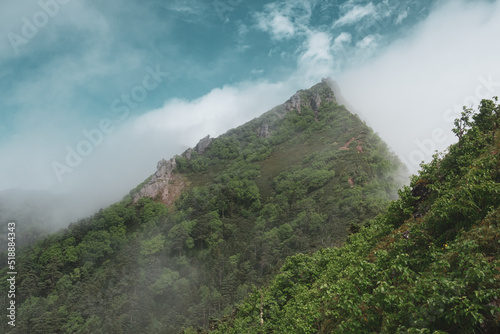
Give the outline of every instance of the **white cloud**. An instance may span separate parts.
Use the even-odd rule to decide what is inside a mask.
[[[295,33],[295,28],[290,19],[280,14],[277,14],[271,17],[259,16],[259,22],[258,24],[260,29],[264,31],[268,31],[272,35],[274,39],[280,40],[294,37]]]
[[[279,38],[288,38],[293,37],[295,33],[295,29],[290,19],[280,15],[276,15],[273,19],[271,23],[271,27],[273,34]]]
[[[500,54],[500,45],[494,42],[500,29],[500,2],[491,3],[484,1],[472,3],[465,1],[448,1],[440,7],[436,8],[426,20],[409,32],[408,36],[394,43],[380,54],[375,60],[355,65],[338,79],[343,94],[368,122],[410,166],[415,172],[421,159],[428,162],[434,150],[442,150],[454,141],[454,137],[450,130],[453,126],[450,117],[458,116],[454,110],[455,105],[459,111],[462,105],[474,100],[476,92],[486,95],[500,95],[500,68],[497,55]],[[436,136],[442,130],[443,136]],[[482,86],[482,82],[490,83]]]
[[[80,36],[98,33],[101,40],[110,39],[109,23],[104,15],[91,6],[81,2],[71,2],[59,6],[58,2],[54,2],[47,6],[45,1],[27,3],[23,2],[12,2],[6,6],[2,5],[2,11],[0,11],[0,31],[5,37],[0,42],[0,59],[10,59],[20,56],[24,56],[49,49],[58,47],[56,43],[68,32],[78,32]],[[39,20],[45,18],[44,23],[38,26],[34,24],[35,20]]]
[[[304,51],[299,58],[298,63],[298,71],[303,77],[305,87],[306,86],[310,85],[324,77],[332,75],[335,65],[332,53],[331,38],[329,34],[322,32],[311,32],[309,35],[307,40],[304,44]]]
[[[158,6],[165,9],[175,15],[175,19],[181,19],[187,22],[198,24],[204,24],[206,19],[206,15],[213,10],[211,2],[206,2],[198,0],[170,0],[162,2]]]
[[[264,6],[264,12],[255,13],[254,16],[257,22],[257,29],[270,33],[270,34],[273,39],[280,40],[292,38],[299,34],[302,35],[306,34],[309,30],[308,26],[310,22],[313,7],[311,3],[307,1],[303,1],[295,0],[296,1],[279,2],[271,3]]]
[[[375,7],[371,1],[370,3],[364,6],[355,6],[351,9],[345,14],[336,21],[333,26],[335,27],[339,27],[347,25],[351,25],[361,20],[365,17],[371,15],[375,15],[376,12]]]
[[[64,163],[65,156],[61,152],[67,144],[73,148],[78,144],[73,141],[65,141],[57,136],[43,136],[47,129],[21,138],[7,146],[0,147],[0,154],[10,158],[0,160],[0,169],[4,175],[0,175],[2,190],[14,187],[29,189],[51,189],[59,191],[66,191],[77,189],[84,190],[89,194],[104,187],[116,197],[123,195],[153,172],[157,161],[163,158],[169,158],[187,148],[195,145],[197,141],[208,134],[215,137],[261,114],[284,101],[298,89],[297,83],[289,82],[275,84],[264,82],[248,82],[216,89],[201,98],[192,101],[170,100],[163,107],[121,124],[117,124],[113,133],[106,135],[101,145],[95,147],[90,155],[84,158],[82,164],[76,167],[73,172],[63,175],[63,183],[59,183],[51,167],[53,161]],[[99,126],[97,122],[90,130]]]
[[[201,10],[205,7],[201,1],[195,0],[170,0],[169,2],[165,2],[161,4],[162,7],[170,11],[177,12],[185,14],[196,15],[201,14]]]
[[[347,43],[351,43],[352,39],[352,35],[350,33],[346,32],[343,32],[337,36],[334,41],[334,45],[340,47],[342,44]]]
[[[356,43],[356,47],[362,49],[372,48],[376,48],[376,40],[381,37],[380,36],[374,35],[370,35],[366,36],[361,40]]]
[[[300,47],[297,51],[297,71],[282,83],[248,82],[219,88],[194,101],[169,100],[163,107],[121,125],[70,174],[66,175],[64,184],[59,184],[51,168],[51,161],[60,160],[65,145],[76,145],[61,134],[60,126],[33,126],[41,119],[35,118],[25,127],[33,130],[22,134],[0,149],[0,156],[9,158],[0,159],[0,185],[4,188],[10,187],[55,189],[61,191],[80,189],[81,198],[95,198],[88,208],[118,199],[153,172],[158,160],[178,154],[208,134],[214,137],[259,115],[284,101],[298,89],[306,88],[328,75],[339,81],[341,90],[348,100],[395,151],[408,161],[413,151],[420,149],[415,140],[425,144],[435,128],[442,128],[449,135],[447,140],[435,145],[440,150],[453,139],[449,131],[451,124],[442,120],[448,109],[463,104],[466,96],[474,95],[481,77],[500,93],[500,70],[497,65],[500,52],[496,34],[500,29],[500,4],[481,1],[470,4],[463,1],[449,2],[443,7],[436,9],[430,17],[380,54],[375,60],[361,64],[356,60],[365,59],[380,47],[381,36],[373,33],[355,38],[355,32],[332,35],[326,32],[313,30],[310,26],[312,8],[310,3],[303,1],[292,1],[265,6],[264,12],[257,15],[259,26],[275,39],[301,36]],[[60,58],[48,64],[27,82],[15,84],[19,93],[8,96],[9,100],[18,103],[26,103],[25,109],[54,106],[54,122],[64,124],[73,119],[62,112],[74,110],[62,102],[71,102],[72,94],[81,86],[97,89],[85,83],[91,78],[96,79],[138,66],[137,55],[120,54],[119,59],[106,60],[107,47],[100,53],[94,47],[75,61]],[[371,3],[363,7],[355,5],[351,0],[349,10],[343,17],[344,23],[365,21],[388,14]],[[96,15],[93,22],[106,32],[102,41],[91,40],[88,45],[105,45],[106,40],[113,37],[109,22]],[[341,52],[357,66],[339,76],[339,60],[337,56]],[[117,76],[116,84],[128,85],[136,79],[120,80],[123,76]],[[67,131],[81,131],[81,123],[68,126]],[[193,72],[214,70],[193,66]],[[281,53],[282,49],[277,47],[270,52]],[[85,17],[79,21],[83,28],[86,24]],[[53,99],[57,94],[69,99]],[[61,21],[70,20],[72,16],[61,17]],[[488,94],[488,89],[483,87],[480,91]],[[23,96],[31,96],[30,100],[24,101]],[[76,15],[77,6],[70,11]],[[242,53],[247,45],[240,45]]]
[[[395,24],[398,25],[402,23],[404,19],[406,19],[408,16],[408,12],[409,11],[405,10],[401,12],[400,12],[398,16],[395,21]]]
[[[206,95],[193,101],[188,101],[175,99],[167,101],[163,107],[122,123],[116,123],[114,132],[104,136],[102,143],[95,147],[71,173],[63,174],[63,182],[59,183],[52,167],[54,161],[66,164],[66,145],[76,150],[77,142],[50,135],[51,131],[45,128],[20,138],[0,148],[0,156],[9,157],[0,161],[0,190],[12,188],[29,189],[42,189],[69,195],[77,204],[79,211],[69,219],[75,219],[87,215],[120,199],[155,171],[156,163],[163,158],[168,159],[194,145],[208,134],[215,137],[256,117],[287,100],[297,90],[303,87],[301,81],[290,81],[275,83],[260,81],[247,82],[215,89]],[[88,132],[98,127],[99,123],[92,127],[88,127]],[[81,134],[80,140],[87,139]]]
[[[260,75],[264,73],[264,70],[262,69],[252,69],[250,73],[256,75]]]

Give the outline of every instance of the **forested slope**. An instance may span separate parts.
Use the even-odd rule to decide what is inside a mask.
[[[308,90],[300,91],[288,101],[256,119],[213,140],[205,140],[194,149],[158,165],[158,171],[121,201],[22,251],[17,257],[16,326],[11,328],[3,322],[3,329],[13,333],[176,333],[189,326],[208,329],[212,319],[225,315],[256,287],[263,287],[279,269],[290,255],[316,251],[342,245],[348,234],[356,231],[368,220],[385,211],[391,198],[395,198],[399,184],[400,163],[378,136],[356,116],[338,104],[326,80]],[[2,290],[7,291],[6,268],[2,268]],[[2,253],[1,264],[6,263],[6,254]]]
[[[379,216],[349,238],[342,248],[325,248],[311,255],[301,254],[289,257],[279,272],[268,285],[255,291],[227,317],[212,323],[213,333],[490,333],[500,333],[500,161],[498,153],[500,148],[500,108],[496,101],[483,100],[477,112],[466,109],[461,118],[456,120],[454,130],[459,142],[451,146],[446,154],[436,155],[431,163],[421,166],[421,171],[413,177],[410,185],[399,190],[399,198],[391,204],[386,213]]]

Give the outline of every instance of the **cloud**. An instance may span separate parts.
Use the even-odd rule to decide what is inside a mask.
[[[49,2],[41,1],[28,3],[24,2],[11,2],[7,6],[3,6],[0,15],[0,29],[1,35],[7,37],[0,40],[0,59],[7,59],[11,60],[17,57],[25,57],[30,55],[34,52],[42,53],[57,47],[59,42],[70,34],[84,36],[93,35],[98,33],[101,39],[109,39],[109,23],[103,14],[90,5],[79,2],[70,2],[62,5],[57,2]]]
[[[375,7],[371,1],[370,3],[364,6],[355,6],[351,9],[345,14],[336,21],[333,26],[336,27],[341,27],[347,25],[351,25],[361,20],[365,17],[371,15],[375,15],[376,12]]]
[[[360,49],[366,49],[370,48],[375,49],[377,48],[377,40],[381,38],[381,36],[379,35],[370,35],[366,36],[361,40],[356,43],[356,47]]]
[[[289,38],[293,37],[295,33],[295,29],[291,21],[286,17],[280,15],[276,15],[273,19],[270,25],[271,25],[272,32],[278,39],[285,38]]]
[[[334,43],[334,48],[339,48],[343,46],[344,44],[348,44],[351,43],[352,39],[352,35],[350,33],[346,32],[342,32],[335,38]]]
[[[195,0],[174,0],[167,3],[162,3],[160,6],[170,11],[177,12],[182,14],[197,15],[201,14],[203,9],[206,7],[202,2]]]
[[[264,6],[264,11],[260,12],[254,13],[254,17],[256,21],[256,29],[270,33],[271,37],[276,40],[280,40],[289,39],[297,36],[306,34],[309,30],[309,25],[312,14],[313,4],[307,1],[297,1],[277,2],[271,3]]]
[[[258,25],[261,30],[269,32],[273,37],[275,39],[279,40],[286,39],[294,37],[295,33],[295,28],[290,19],[286,17],[279,14],[277,14],[270,17],[259,16],[258,21]]]
[[[406,162],[412,170],[416,171],[421,160],[429,161],[434,151],[444,149],[456,139],[451,132],[453,116],[457,117],[462,105],[477,100],[476,93],[485,97],[500,95],[500,69],[496,55],[500,54],[500,44],[492,42],[496,39],[496,32],[500,30],[500,3],[483,1],[471,3],[464,1],[449,1],[435,8],[430,16],[384,50],[379,50],[379,56],[362,64],[358,63],[342,74],[338,79],[343,94],[359,113]],[[360,46],[369,46],[375,41],[367,38]]]
[[[403,21],[405,19],[408,17],[408,12],[409,11],[405,10],[401,12],[400,12],[398,16],[395,21],[396,26],[397,25],[400,25]]]
[[[188,101],[175,99],[168,102],[162,108],[150,112],[136,119],[133,123],[133,133],[144,134],[151,131],[161,133],[173,133],[180,143],[186,146],[194,146],[198,140],[208,134],[214,137],[223,133],[232,128],[259,116],[276,105],[284,102],[290,93],[291,84],[275,84],[264,82],[245,82],[234,86],[226,86],[212,90],[209,94],[192,101]]]
[[[182,20],[186,22],[200,24],[206,24],[206,19],[207,13],[211,13],[213,10],[211,6],[213,4],[197,0],[171,0],[169,1],[165,1],[157,5],[159,7],[171,12],[173,18]]]
[[[262,69],[252,69],[250,73],[256,75],[260,75],[264,73],[264,70]]]
[[[323,77],[331,75],[334,68],[334,61],[332,53],[331,37],[328,33],[322,32],[310,32],[309,36],[304,44],[304,51],[298,59],[298,71],[303,76],[306,85],[309,85]]]
[[[77,214],[89,215],[100,208],[119,200],[133,188],[154,172],[157,161],[170,158],[195,145],[200,139],[208,134],[215,137],[258,116],[284,101],[302,86],[296,82],[271,83],[263,81],[253,81],[215,89],[204,96],[191,101],[175,99],[169,100],[160,108],[130,119],[124,123],[115,123],[113,133],[104,135],[102,142],[93,147],[88,156],[84,156],[82,162],[73,168],[72,172],[63,174],[63,182],[59,183],[52,167],[54,161],[66,165],[66,145],[76,151],[77,141],[48,136],[42,131],[18,139],[5,146],[0,147],[0,155],[10,158],[0,160],[0,178],[1,190],[10,188],[33,189],[44,189],[59,193],[63,193],[78,201],[80,209]],[[99,127],[99,121],[85,129],[90,132]],[[80,140],[88,140],[82,134]]]
[[[431,16],[414,27],[404,25],[415,20],[413,8],[406,4],[391,8],[388,1],[360,6],[358,0],[341,7],[344,23],[335,28],[330,24],[317,26],[312,18],[314,1],[281,1],[266,5],[260,13],[248,16],[254,20],[240,24],[238,36],[246,39],[224,47],[207,62],[193,61],[193,55],[177,45],[159,47],[157,30],[167,39],[173,34],[171,21],[155,16],[152,7],[141,4],[126,10],[117,4],[105,3],[101,11],[72,2],[54,18],[53,25],[61,29],[54,30],[48,25],[27,47],[32,58],[5,56],[7,60],[0,68],[4,90],[1,99],[17,112],[4,128],[12,127],[16,135],[0,145],[0,164],[0,188],[48,189],[65,193],[75,192],[88,213],[117,200],[155,171],[156,161],[180,153],[208,134],[214,137],[259,115],[290,97],[296,90],[306,88],[327,75],[338,81],[343,94],[355,109],[403,159],[411,163],[421,157],[428,160],[434,148],[441,149],[454,140],[449,131],[452,124],[444,119],[456,113],[455,105],[464,105],[475,92],[500,96],[500,73],[497,56],[500,52],[495,33],[500,30],[500,4],[481,1],[470,4],[464,1],[448,2],[433,9]],[[97,128],[102,117],[109,117],[111,101],[141,82],[147,65],[154,67],[160,58],[164,71],[176,70],[176,81],[169,82],[140,106],[127,121],[115,124],[116,129],[71,173],[65,174],[63,184],[58,182],[50,164],[54,161],[64,162],[66,145],[74,148],[83,137],[82,130]],[[268,44],[269,40],[252,41],[256,29],[267,32],[273,45],[270,55],[295,64],[295,68],[279,64],[279,76],[269,79],[275,70],[256,61],[241,69],[255,78],[269,78],[224,85],[210,83],[214,90],[194,93],[188,83],[223,77],[226,83],[235,66],[250,59],[258,59],[258,45]],[[14,6],[14,20],[2,11],[0,27],[19,27],[19,17],[37,10],[36,4],[31,7]],[[168,89],[180,82],[197,99],[175,99]],[[56,45],[61,48],[61,39],[69,44],[50,58],[43,52]],[[398,39],[387,47],[387,30],[401,31]],[[191,18],[190,8],[179,6],[171,9]],[[138,12],[138,21],[122,21],[119,17],[129,17],[130,12]],[[377,30],[366,29],[377,20],[381,20]],[[70,43],[73,33],[81,38],[81,43]],[[442,142],[438,132],[437,128],[449,135]],[[267,63],[267,50],[260,50]],[[25,60],[32,66],[18,66]],[[408,19],[402,17],[408,6]],[[392,24],[401,24],[396,30]],[[239,58],[243,53],[249,58]],[[497,89],[495,95],[489,88]]]

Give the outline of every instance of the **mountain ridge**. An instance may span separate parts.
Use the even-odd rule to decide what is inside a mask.
[[[498,153],[500,146],[500,105],[494,100],[482,100],[476,112],[465,107],[453,130],[459,140],[444,153],[435,155],[430,163],[421,165],[421,171],[411,178],[411,183],[398,191],[399,198],[391,203],[387,210],[353,234],[342,248],[324,248],[312,254],[299,254],[289,257],[278,273],[265,287],[256,290],[221,320],[213,320],[210,333],[269,333],[273,332],[304,333],[498,333],[500,329],[500,246],[500,166]],[[194,333],[193,329],[187,329],[184,334]]]
[[[178,173],[173,173],[177,166],[176,159],[179,158],[191,159],[192,152],[202,155],[207,150],[214,139],[208,135],[201,139],[194,148],[189,148],[180,155],[176,155],[168,160],[163,159],[158,162],[157,167],[157,171],[130,193],[133,197],[134,202],[137,202],[140,198],[147,197],[160,200],[170,208],[186,186],[185,179]],[[296,112],[300,115],[303,108],[309,108],[313,110],[314,114],[314,121],[318,123],[318,113],[323,102],[337,102],[336,94],[340,94],[338,86],[331,78],[323,78],[320,82],[316,84],[309,89],[300,89],[284,103],[276,107],[256,118],[242,125],[228,131],[215,139],[227,136],[232,132],[256,122],[262,125],[255,131],[260,137],[269,138],[273,132],[272,128],[273,124],[262,120],[268,115],[273,114],[277,116],[278,120],[283,118],[287,113]],[[350,143],[357,138],[354,137],[339,149],[348,151]],[[362,146],[359,140],[356,148],[358,153],[362,153]],[[349,179],[349,184],[353,185],[353,180]]]
[[[211,318],[222,316],[254,288],[263,286],[291,254],[312,252],[325,247],[342,246],[346,237],[385,209],[399,186],[400,162],[387,146],[364,122],[337,103],[329,81],[325,80],[309,89],[299,91],[284,103],[256,118],[216,138],[205,137],[193,148],[169,160],[160,160],[155,173],[120,201],[44,239],[19,254],[19,314],[23,314],[13,333],[33,332],[48,333],[79,331],[83,333],[156,332],[176,333],[190,326],[208,328]]]

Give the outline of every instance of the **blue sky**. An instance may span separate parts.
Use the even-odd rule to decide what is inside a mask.
[[[259,1],[237,0],[107,1],[49,0],[31,1],[19,0],[0,3],[0,190],[15,188],[77,193],[89,198],[89,207],[116,200],[153,172],[157,161],[180,153],[206,135],[216,136],[282,103],[298,89],[307,88],[327,75],[337,81],[351,108],[371,125],[414,172],[420,160],[428,160],[435,149],[444,150],[453,140],[449,133],[458,106],[500,93],[499,48],[496,35],[500,28],[500,6],[498,1],[331,0]],[[84,153],[68,162],[68,153],[79,150]]]

